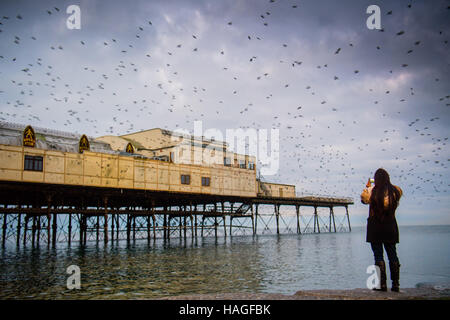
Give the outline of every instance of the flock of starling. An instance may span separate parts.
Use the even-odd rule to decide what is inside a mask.
[[[344,71],[341,66],[351,66],[351,60],[365,50],[358,41],[334,40],[338,45],[326,52],[319,52],[316,59],[296,51],[302,38],[274,37],[272,27],[278,28],[285,22],[279,15],[279,7],[283,6],[295,12],[302,10],[302,3],[268,0],[263,10],[248,13],[246,22],[226,15],[214,23],[215,31],[177,25],[176,14],[151,15],[146,19],[131,19],[121,34],[103,30],[98,32],[82,22],[80,31],[64,30],[66,38],[41,32],[36,28],[21,26],[31,18],[21,11],[0,14],[0,120],[89,134],[95,136],[120,135],[156,127],[171,129],[185,128],[192,131],[195,120],[203,120],[203,130],[216,126],[225,133],[226,128],[263,129],[278,128],[280,132],[280,166],[278,175],[267,180],[295,184],[298,192],[357,198],[367,179],[381,165],[391,173],[393,182],[401,186],[410,201],[448,201],[449,182],[448,121],[450,89],[447,77],[430,72],[421,82],[441,95],[431,98],[420,88],[402,86],[402,72],[414,68],[414,55],[426,53],[430,46],[435,46],[448,59],[442,61],[442,70],[449,70],[447,30],[433,29],[429,38],[416,39],[407,28],[393,30],[387,26],[377,31],[384,40],[373,44],[371,51],[380,53],[398,43],[409,43],[402,63],[392,63],[384,72],[389,85],[381,81],[368,88],[364,85],[368,70],[357,64]],[[33,14],[33,18],[63,25],[68,17],[63,8],[49,7]],[[350,105],[351,97],[346,96],[344,102],[333,96],[339,90],[364,97]],[[383,22],[409,13],[384,9]],[[426,102],[422,110],[411,112],[416,99]],[[204,39],[207,32],[230,36]],[[416,10],[413,2],[400,10]],[[390,60],[387,55],[379,57],[385,63]],[[449,16],[450,8],[444,6],[442,10]]]

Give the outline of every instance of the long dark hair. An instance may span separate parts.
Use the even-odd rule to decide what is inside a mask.
[[[375,173],[374,177],[375,183],[370,200],[370,204],[376,217],[383,219],[386,215],[394,215],[401,195],[398,189],[391,184],[389,175],[387,171],[381,168],[379,168]],[[389,206],[385,209],[384,203],[384,199],[387,194],[389,201]]]

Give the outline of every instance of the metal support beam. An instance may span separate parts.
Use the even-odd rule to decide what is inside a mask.
[[[221,202],[222,220],[223,219],[224,235],[225,239],[227,235],[226,228],[226,220],[224,208],[224,202]]]
[[[136,217],[133,213],[132,215],[132,218],[133,222],[132,227],[133,237],[133,241],[137,240],[136,239]]]
[[[47,197],[47,245],[50,246],[51,238],[51,197],[49,194]],[[55,223],[55,222],[56,221],[52,222]]]
[[[151,217],[152,219],[153,235],[153,240],[157,239],[156,238],[156,218],[154,214],[153,213]]]
[[[68,243],[70,247],[72,235],[72,214],[69,214],[69,218],[68,233]]]
[[[83,230],[84,228],[83,233],[83,244],[86,245],[87,241],[87,216],[83,214]]]
[[[153,199],[152,198],[151,205],[152,216],[153,232],[153,238],[155,241],[156,237],[156,225],[155,208],[155,203]]]
[[[319,234],[320,232],[319,218],[318,215],[317,210],[317,206],[314,206],[314,216],[315,222],[314,231],[315,233],[315,228],[317,224],[317,229]]]
[[[231,237],[232,235],[232,231],[233,219],[233,215],[231,215],[230,218],[229,233]]]
[[[191,231],[191,237],[193,240],[194,236],[194,229],[193,216],[191,212],[191,215],[188,217],[190,217]]]
[[[214,219],[214,224],[215,238],[217,238],[217,225],[218,227],[217,220],[217,216],[215,216]],[[214,214],[217,214],[217,204],[215,201],[214,206]]]
[[[35,243],[36,227],[36,216],[33,216],[32,223],[32,245],[34,248]],[[6,220],[6,216],[5,214],[5,218]]]
[[[336,231],[336,229],[335,220],[333,206],[330,206],[330,230],[329,230],[331,233],[331,219],[332,219],[334,230],[335,233]]]
[[[197,233],[197,229],[198,225],[197,220],[197,205],[195,205],[194,217],[195,231],[194,229],[195,234],[195,238],[197,238],[198,234]]]
[[[52,234],[52,245],[55,246],[56,246],[57,234],[57,214],[55,213],[53,213],[53,217]]]
[[[20,208],[21,210],[21,205],[19,205],[18,221],[17,224],[17,232],[16,243],[18,247],[20,243],[21,224],[21,215]]]
[[[251,212],[252,228],[252,234],[255,235],[255,226],[254,215],[253,202],[251,205]]]
[[[348,207],[347,205],[345,206],[347,219],[348,223],[349,231],[351,231],[351,228],[349,215],[348,211]]]
[[[297,233],[300,234],[301,234],[300,219],[300,206],[298,205],[295,206],[296,211],[297,225]]]
[[[255,204],[255,234],[257,234],[257,230],[258,214],[258,204]]]
[[[84,231],[83,224],[83,215],[81,214],[79,214],[79,241],[81,245],[83,242],[83,236],[84,238],[83,231]]]
[[[195,237],[194,236],[194,230],[193,215],[192,216],[193,208],[191,201],[190,204],[190,217],[191,233],[191,238]]]
[[[114,240],[115,223],[115,214],[112,213],[111,216],[111,242],[115,241]]]
[[[28,224],[29,216],[27,215],[25,215],[25,219],[24,232],[23,244],[25,247],[26,243],[27,234]]]
[[[280,205],[276,204],[274,206],[276,218],[276,224],[277,234],[279,234],[279,206]]]
[[[167,233],[167,217],[166,213],[164,213],[163,224],[163,237],[164,239],[168,238]],[[164,212],[167,212],[167,206],[164,206]]]
[[[184,232],[184,238],[186,241],[187,233],[187,220],[186,211],[184,211],[184,218],[183,216],[184,224],[183,228]]]
[[[108,198],[106,197],[104,197],[104,227],[103,225],[104,233],[104,243],[107,244],[108,240]]]
[[[96,240],[98,243],[99,239],[99,232],[100,218],[98,215],[96,218]]]
[[[6,238],[7,226],[7,216],[8,216],[7,214],[3,214],[3,218],[2,235],[2,247],[5,247]]]
[[[150,221],[152,216],[154,218],[154,216],[147,215],[149,216],[146,216],[146,222],[147,226],[146,224],[147,234],[147,241],[149,244],[151,237],[151,231],[150,233],[151,228],[151,224]],[[153,224],[154,226],[154,223]]]
[[[131,230],[131,218],[130,214],[127,214],[126,217],[126,238],[128,242],[130,240]]]

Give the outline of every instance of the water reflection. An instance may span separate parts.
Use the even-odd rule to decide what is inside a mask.
[[[242,240],[236,239],[213,239],[159,242],[138,241],[129,243],[118,242],[108,246],[98,245],[50,249],[35,248],[10,250],[3,253],[1,264],[1,277],[2,288],[0,294],[1,298],[87,298],[113,298],[138,297],[149,298],[175,294],[222,292],[243,291],[258,291],[261,279],[257,255],[258,251],[253,250],[254,240],[246,238]],[[81,268],[81,290],[67,290],[66,281],[69,275],[65,273],[67,267],[73,264]]]
[[[218,238],[179,239],[161,240],[116,241],[105,246],[101,243],[69,247],[63,244],[55,248],[40,247],[30,248],[9,248],[1,252],[0,269],[0,298],[43,299],[125,299],[155,298],[171,295],[202,293],[252,292],[273,292],[291,294],[299,290],[327,288],[347,288],[364,287],[367,276],[366,267],[373,262],[370,249],[365,242],[364,233],[355,231],[351,233],[294,235],[266,235]],[[409,269],[417,257],[407,251],[408,243],[400,245],[405,268],[402,278],[404,285],[413,286],[418,282],[429,280],[434,268],[441,275],[449,270],[449,260],[441,254],[429,258],[430,263],[422,266],[423,269],[409,275]],[[78,265],[81,271],[81,290],[67,290],[66,283],[68,276],[66,270],[69,265]],[[434,234],[421,238],[424,243],[428,239],[443,243],[439,235]],[[433,266],[433,259],[445,259],[443,266]],[[418,237],[403,232],[404,238],[411,242]],[[421,279],[416,278],[419,271],[423,274]],[[448,231],[440,236],[448,238]]]

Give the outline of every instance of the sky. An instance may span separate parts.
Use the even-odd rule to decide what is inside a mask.
[[[193,133],[195,121],[201,121],[203,130],[213,128],[225,133],[227,129],[279,130],[279,169],[272,175],[263,176],[263,180],[296,185],[298,194],[308,194],[352,197],[355,204],[349,208],[352,225],[364,225],[368,214],[368,207],[360,203],[360,194],[367,180],[380,166],[388,171],[392,182],[405,191],[397,212],[398,225],[450,224],[449,172],[450,156],[448,145],[450,130],[450,56],[449,51],[450,1],[375,1],[239,0],[127,1],[33,1],[1,0],[0,8],[0,120],[94,136],[119,135],[157,127],[171,130],[184,129]],[[368,29],[366,21],[372,14],[365,12],[370,5],[379,5],[381,29]],[[80,7],[80,29],[69,29],[67,21],[74,18],[65,11],[71,4]]]

